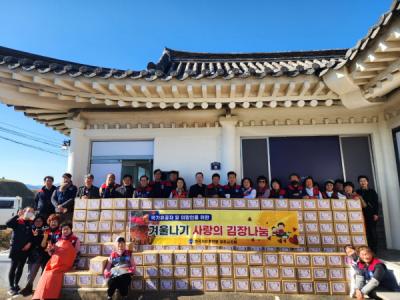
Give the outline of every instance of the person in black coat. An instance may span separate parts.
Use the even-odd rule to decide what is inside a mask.
[[[64,173],[62,177],[62,182],[60,186],[55,190],[52,196],[52,203],[55,209],[55,212],[60,214],[62,221],[72,221],[73,211],[74,207],[74,203],[77,192],[77,188],[72,182],[72,175],[68,173]]]
[[[51,176],[46,176],[44,179],[44,185],[37,193],[35,197],[34,203],[34,207],[35,211],[36,211],[45,218],[46,218],[51,214],[55,212],[55,209],[51,201],[51,198],[56,188],[53,184],[54,180],[55,179]]]
[[[102,184],[99,190],[100,197],[103,198],[118,198],[119,196],[119,194],[116,189],[120,186],[119,185],[115,183],[116,178],[114,173],[108,173],[106,179],[105,183]]]
[[[161,198],[165,197],[165,183],[166,182],[162,181],[162,173],[161,169],[156,169],[155,171],[154,169],[153,176],[154,180],[149,183],[150,188],[151,186],[151,190],[150,197],[153,198]]]
[[[189,190],[189,198],[201,198],[206,196],[206,191],[207,187],[204,183],[203,185],[204,176],[202,172],[197,172],[195,176],[196,180],[196,184],[192,185]]]
[[[29,253],[32,243],[32,221],[34,217],[34,209],[31,207],[27,207],[22,210],[18,211],[18,214],[7,221],[6,224],[7,227],[12,229],[13,231],[11,239],[9,257],[11,260],[11,264],[8,277],[9,277],[9,289],[8,294],[12,296],[18,294],[20,290],[19,283],[20,279],[22,275],[24,266],[28,257]]]
[[[99,188],[93,185],[94,175],[92,174],[86,174],[84,180],[86,181],[85,182],[84,186],[79,187],[77,195],[77,197],[82,198],[91,199],[95,199],[100,198]]]
[[[358,180],[360,187],[356,192],[361,196],[364,201],[366,205],[363,209],[364,218],[366,227],[366,232],[368,244],[371,249],[375,254],[377,251],[377,230],[376,228],[379,217],[379,207],[378,196],[375,190],[369,187],[369,181],[368,177],[364,175],[359,175]]]
[[[132,176],[127,174],[128,175],[124,175],[122,181],[122,185],[116,189],[116,191],[118,195],[119,198],[132,198],[135,190],[133,186],[132,187],[133,180]]]
[[[295,173],[291,173],[289,177],[289,183],[286,190],[286,194],[287,198],[292,199],[299,199],[303,198],[303,187],[301,183],[301,180],[300,175],[299,175]]]

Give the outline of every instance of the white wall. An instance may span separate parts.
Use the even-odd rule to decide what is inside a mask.
[[[91,156],[107,156],[140,155],[152,156],[154,151],[153,148],[153,141],[97,141],[92,143],[92,151]]]

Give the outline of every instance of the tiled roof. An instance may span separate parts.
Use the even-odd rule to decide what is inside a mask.
[[[319,75],[322,70],[330,69],[343,62],[346,51],[345,49],[333,50],[286,52],[264,53],[200,53],[177,51],[166,48],[163,53],[158,63],[149,62],[145,70],[138,71],[113,69],[81,64],[68,61],[59,60],[6,48],[0,46],[0,65],[7,65],[9,69],[21,69],[25,71],[36,71],[40,73],[53,73],[57,75],[67,74],[73,77],[83,76],[89,78],[93,77],[122,79],[123,78],[153,80],[169,80],[174,79],[183,80],[189,78],[195,79],[206,78],[221,78],[225,79],[253,77],[260,78],[267,76],[296,76],[301,74],[310,75]]]

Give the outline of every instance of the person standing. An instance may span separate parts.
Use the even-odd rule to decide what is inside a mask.
[[[196,182],[196,184],[192,185],[189,190],[189,198],[202,198],[206,196],[206,192],[207,186],[203,183],[204,179],[204,176],[202,172],[197,172],[195,176]]]
[[[246,177],[242,179],[241,184],[242,191],[243,195],[243,198],[249,199],[253,199],[256,198],[257,194],[257,193],[256,189],[253,188],[253,184],[251,179],[247,177]]]
[[[322,199],[322,197],[321,192],[320,192],[318,187],[316,186],[312,177],[310,176],[308,176],[304,181],[303,198],[304,199]]]
[[[119,194],[116,190],[118,187],[118,186],[115,182],[116,179],[115,174],[112,173],[108,173],[106,178],[106,182],[102,184],[99,190],[100,197],[103,198],[118,198]]]
[[[91,199],[95,199],[100,198],[99,188],[93,185],[94,175],[92,174],[86,174],[84,178],[84,186],[79,187],[77,195],[77,197],[82,198]]]
[[[53,193],[51,201],[55,209],[55,212],[60,214],[62,221],[72,221],[73,212],[74,206],[74,202],[77,192],[77,188],[72,182],[72,175],[68,173],[64,173],[62,177],[62,183]]]
[[[339,197],[337,193],[334,189],[334,181],[330,179],[326,181],[324,185],[325,186],[325,190],[322,192],[321,192],[323,200],[324,199],[339,199]]]
[[[212,183],[208,185],[207,184],[206,192],[206,196],[212,198],[224,197],[224,194],[222,185],[220,183],[220,176],[218,173],[214,173],[212,176]]]
[[[176,186],[177,185],[175,189],[170,192],[169,198],[174,198],[178,199],[187,198],[187,190],[185,180],[181,177],[179,177],[176,182]]]
[[[169,180],[164,183],[164,197],[168,198],[172,191],[176,189],[177,187],[177,182],[179,174],[179,172],[175,170],[173,170],[169,172]]]
[[[377,230],[376,228],[379,217],[378,215],[379,211],[379,207],[378,196],[375,190],[369,187],[369,181],[368,177],[364,175],[359,175],[358,180],[360,187],[356,192],[361,196],[364,201],[366,205],[363,209],[364,218],[366,227],[366,232],[368,244],[374,253],[377,253]]]
[[[269,198],[270,196],[270,190],[268,187],[268,181],[266,177],[262,175],[257,177],[257,197],[262,198]]]
[[[55,212],[55,209],[51,201],[52,196],[56,188],[53,184],[54,180],[55,179],[51,176],[46,176],[44,179],[44,184],[42,188],[38,191],[35,197],[34,206],[35,211],[37,211],[39,215],[43,216],[45,220],[49,215],[50,215]]]
[[[34,209],[31,207],[26,207],[22,210],[18,211],[18,214],[6,222],[6,226],[13,230],[11,239],[9,257],[11,260],[11,264],[8,276],[9,282],[10,287],[8,293],[11,296],[18,294],[20,290],[19,283],[20,279],[22,275],[24,266],[28,257],[29,253],[32,243],[32,221],[34,217]]]
[[[270,185],[271,187],[270,191],[269,198],[274,198],[281,199],[286,198],[286,190],[281,187],[282,186],[280,180],[276,178],[273,178],[271,181]]]
[[[162,172],[160,169],[156,169],[153,173],[154,180],[149,183],[149,185],[151,188],[151,192],[150,197],[155,198],[161,198],[165,197],[165,183],[161,180],[162,178]]]
[[[125,176],[124,174],[122,181],[122,185],[116,189],[116,191],[118,195],[118,197],[123,198],[132,198],[134,194],[134,190],[135,190],[132,184],[133,184],[133,179],[131,175],[127,174]]]
[[[228,180],[228,184],[223,187],[223,193],[226,199],[227,198],[243,198],[243,192],[241,186],[236,183],[237,174],[233,171],[231,171],[227,173]]]
[[[148,175],[142,175],[139,182],[140,184],[134,192],[134,197],[137,198],[150,198],[151,192],[152,192],[152,188],[149,185],[149,180],[147,176]]]
[[[287,186],[286,193],[287,198],[292,199],[299,199],[303,198],[303,188],[301,184],[300,177],[298,174],[294,173],[292,173],[289,177],[289,185]]]

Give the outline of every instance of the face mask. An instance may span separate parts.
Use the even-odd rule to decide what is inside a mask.
[[[299,182],[295,180],[292,180],[291,183],[291,185],[296,186],[300,183]]]
[[[34,216],[35,215],[31,212],[27,212],[24,214],[24,218],[27,220],[33,220]]]

